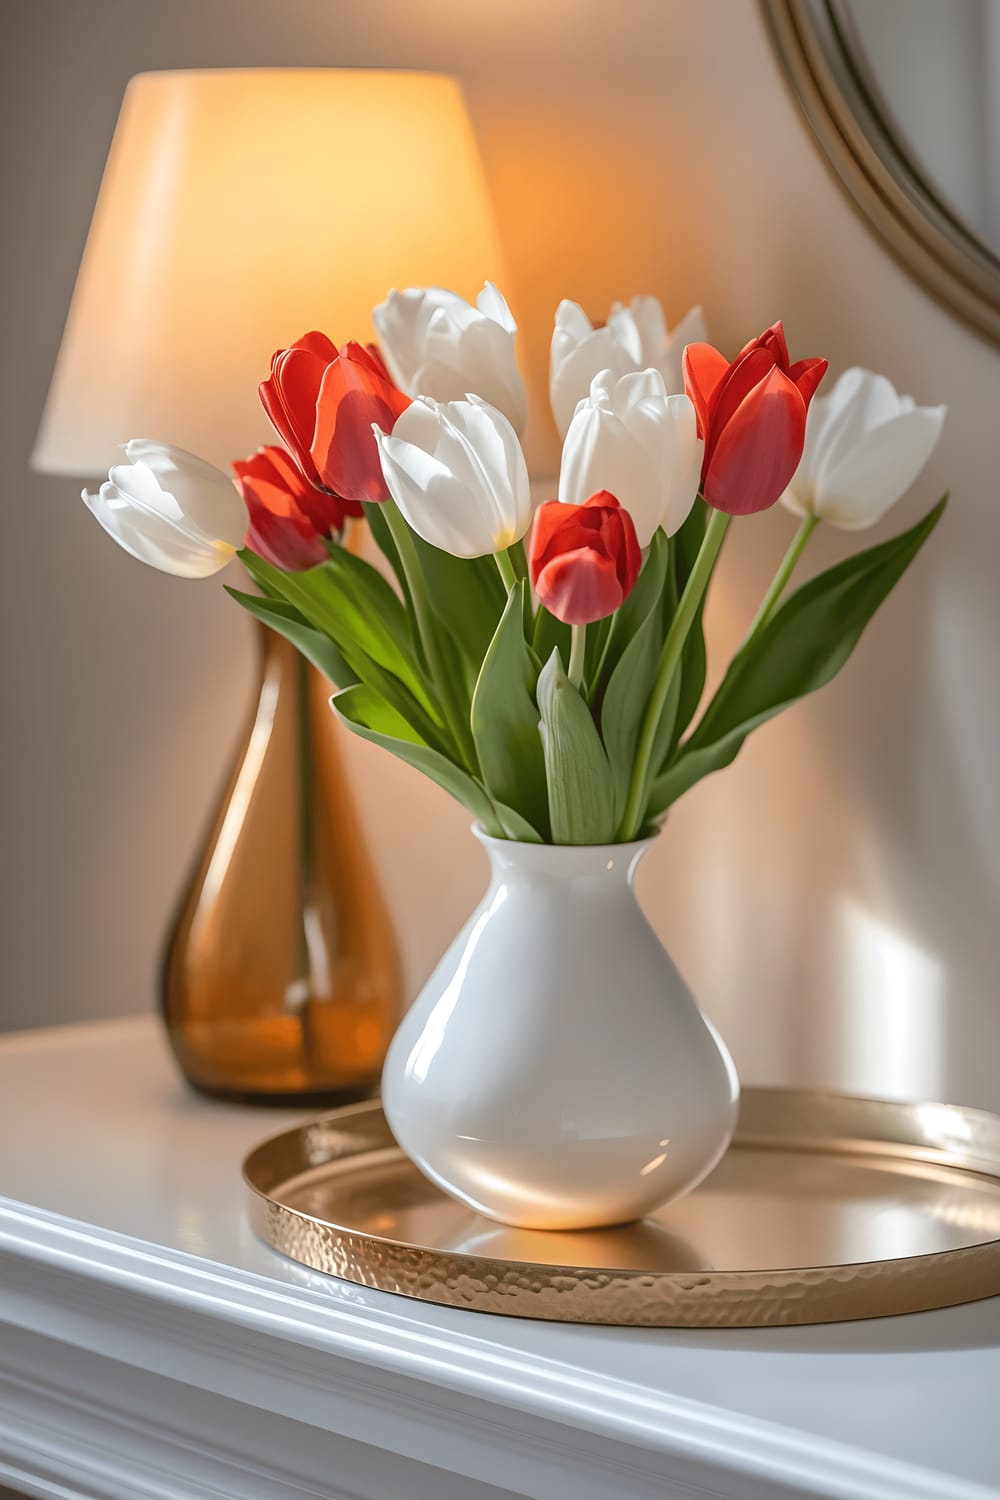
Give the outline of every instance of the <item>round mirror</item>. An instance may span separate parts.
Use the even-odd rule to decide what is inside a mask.
[[[798,103],[841,182],[903,265],[945,304],[985,335],[1000,342],[1000,0],[761,0],[769,31]]]

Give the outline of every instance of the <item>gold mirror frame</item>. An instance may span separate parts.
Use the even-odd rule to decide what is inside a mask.
[[[845,0],[760,0],[767,30],[794,97],[828,163],[854,203],[898,261],[927,291],[979,333],[1000,344],[1000,260],[943,202],[908,154],[870,73]]]

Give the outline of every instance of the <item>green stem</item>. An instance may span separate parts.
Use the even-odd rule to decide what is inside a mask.
[[[441,652],[437,631],[428,606],[419,558],[408,524],[390,499],[383,505],[383,513],[397,549],[411,599],[419,637],[433,680],[437,687],[445,720],[451,733],[459,760],[467,769],[476,770],[477,759],[468,716],[463,713],[455,693],[453,681]]]
[[[713,510],[700,548],[664,641],[656,676],[641,728],[619,836],[622,843],[636,839],[642,826],[648,791],[652,756],[660,723],[673,677],[699,605],[707,589],[730,519],[728,514]]]
[[[493,554],[500,575],[509,594],[517,585],[518,577],[514,562],[508,549]]]
[[[615,625],[618,614],[617,610],[612,617],[601,648],[599,657],[592,677],[590,681],[589,702],[593,703],[600,686],[601,681],[607,662],[611,646],[615,633]]]
[[[571,683],[578,688],[582,686],[586,653],[586,624],[571,626],[571,646],[568,676]]]
[[[740,649],[744,651],[757,637],[773,616],[786,586],[800,558],[818,523],[819,518],[813,515],[806,515],[802,520],[790,544]]]

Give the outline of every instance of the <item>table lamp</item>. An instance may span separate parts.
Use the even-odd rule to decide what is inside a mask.
[[[129,83],[115,132],[32,461],[40,472],[102,477],[127,437],[142,436],[168,440],[224,467],[272,436],[255,394],[274,351],[315,327],[339,342],[371,337],[371,310],[393,286],[443,285],[472,298],[488,277],[504,285],[499,242],[471,124],[457,81],[438,74],[330,69],[169,72],[141,74]]]
[[[274,438],[256,396],[274,351],[316,327],[338,342],[371,337],[371,310],[393,286],[443,285],[472,298],[487,278],[503,281],[500,246],[472,130],[458,84],[440,75],[358,70],[238,71],[146,73],[130,81],[114,137],[32,461],[42,473],[102,478],[129,437],[153,437],[188,449],[224,468]],[[217,1097],[264,1103],[341,1103],[374,1087],[399,1008],[399,973],[394,938],[345,783],[326,683],[277,637],[263,629],[259,701],[173,929],[163,973],[162,1002],[170,1040],[188,1082]]]

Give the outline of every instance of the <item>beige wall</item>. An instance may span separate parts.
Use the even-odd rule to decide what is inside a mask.
[[[701,299],[717,341],[730,350],[782,315],[796,351],[881,368],[920,400],[949,402],[951,417],[931,470],[882,533],[904,524],[950,483],[955,501],[934,541],[835,687],[758,735],[730,773],[703,783],[677,810],[641,884],[649,913],[728,1038],[747,1079],[807,1081],[1000,1105],[1000,1016],[996,980],[1000,842],[997,555],[1000,357],[927,299],[883,253],[827,175],[785,93],[752,0],[476,0],[281,0],[7,0],[2,95],[17,129],[3,140],[5,386],[0,411],[5,459],[4,956],[0,1025],[19,1026],[148,1008],[158,941],[251,688],[248,626],[217,586],[184,584],[136,566],[104,540],[67,483],[31,477],[26,464],[118,104],[128,75],[145,68],[237,64],[409,65],[454,70],[466,83],[507,244],[514,302],[535,381],[541,388],[554,303],[568,293],[600,314],[613,296],[655,290],[674,318]],[[413,774],[352,741],[351,769],[403,937],[411,988],[420,980],[478,893],[484,872],[459,810]],[[711,633],[721,649],[737,638],[789,533],[789,518],[776,511],[740,526],[729,548]],[[537,469],[553,463],[551,435],[537,422],[531,447]],[[815,543],[813,567],[843,554],[833,534]]]

